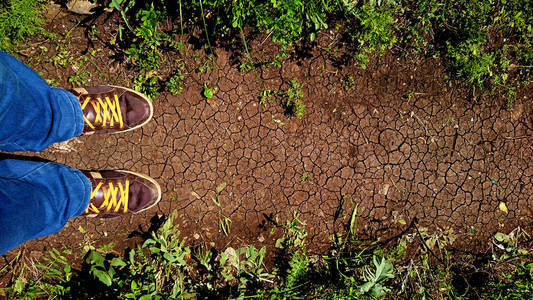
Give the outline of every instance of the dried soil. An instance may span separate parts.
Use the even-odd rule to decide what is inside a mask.
[[[273,102],[264,109],[259,103],[259,95],[263,88],[253,72],[240,73],[232,63],[233,53],[221,48],[216,49],[216,68],[206,73],[197,72],[193,49],[185,58],[187,73],[182,95],[161,94],[154,101],[155,111],[153,121],[141,129],[123,134],[80,137],[49,148],[42,153],[32,154],[80,169],[128,169],[149,174],[161,183],[164,197],[157,208],[141,214],[118,219],[75,218],[70,221],[59,233],[28,242],[6,255],[11,256],[23,247],[33,257],[39,257],[43,249],[67,247],[79,251],[92,241],[97,246],[112,242],[122,245],[133,243],[127,236],[133,231],[148,228],[153,215],[167,215],[174,209],[178,211],[177,225],[191,244],[209,242],[216,248],[251,244],[272,246],[271,230],[289,220],[296,211],[309,233],[307,243],[314,251],[327,252],[330,238],[335,232],[344,231],[355,203],[359,205],[359,236],[384,241],[401,232],[413,222],[432,230],[452,228],[459,238],[454,247],[474,252],[486,250],[491,235],[498,231],[505,232],[520,226],[531,230],[533,222],[533,105],[531,85],[519,96],[512,112],[503,108],[502,99],[489,96],[478,96],[461,88],[457,83],[448,84],[441,61],[436,59],[389,54],[372,60],[367,69],[352,67],[339,68],[334,55],[317,45],[307,58],[285,60],[280,67],[256,68],[267,89],[287,88],[287,81],[294,78],[303,83],[307,112],[303,119],[287,118],[279,105]],[[128,82],[128,69],[114,60],[111,50],[101,41],[88,40],[82,28],[73,28],[70,52],[79,53],[86,48],[104,48],[87,67],[94,74],[111,69],[111,73],[92,80],[91,84]],[[46,77],[53,77],[58,69],[48,64],[36,64],[26,57],[28,63]],[[60,33],[63,24],[70,29],[77,19],[71,16],[61,16],[50,28]],[[260,39],[250,43],[256,57],[274,46]],[[209,82],[219,90],[211,100],[201,96],[203,82]],[[225,237],[218,225],[222,215],[230,218],[232,222],[230,234]],[[103,41],[114,24],[110,17],[99,26]],[[228,184],[219,196],[221,209],[212,200],[217,186],[223,182]],[[319,42],[329,43],[329,32],[319,35]],[[506,203],[508,214],[498,208],[500,202]],[[354,84],[347,85],[346,76],[353,76]],[[67,85],[65,75],[60,83]]]

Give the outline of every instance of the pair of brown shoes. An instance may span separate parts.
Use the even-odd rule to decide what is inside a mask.
[[[151,101],[144,95],[128,88],[113,86],[99,86],[95,87],[78,88],[71,91],[79,100],[83,112],[85,124],[82,135],[105,133],[116,133],[129,131],[140,127],[149,122],[153,114],[153,107]],[[88,177],[92,185],[92,189],[90,197],[90,202],[84,214],[88,216],[111,217],[116,217],[124,214],[141,212],[150,208],[157,204],[161,198],[161,188],[155,180],[146,175],[130,171],[119,170],[111,171],[81,171],[84,175]]]

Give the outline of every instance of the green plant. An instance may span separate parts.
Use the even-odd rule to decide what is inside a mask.
[[[73,253],[69,250],[58,251],[57,249],[48,250],[48,256],[42,256],[42,263],[32,263],[30,266],[23,262],[20,268],[13,270],[13,275],[18,274],[11,280],[15,282],[4,289],[0,289],[0,296],[5,296],[9,299],[22,299],[44,297],[54,295],[64,295],[70,293],[70,288],[67,284],[73,275],[71,267],[67,260],[66,255]],[[20,257],[20,253],[15,259],[18,260]]]
[[[393,266],[383,258],[379,263],[375,254],[372,259],[375,269],[373,272],[369,266],[365,266],[363,274],[363,278],[366,282],[360,286],[360,290],[361,294],[369,294],[374,297],[380,297],[385,295],[390,290],[382,285],[385,280],[389,279],[394,278]]]
[[[173,95],[180,95],[183,90],[183,84],[184,78],[183,69],[184,67],[182,63],[178,64],[178,66],[176,70],[175,68],[174,74],[169,77],[165,82],[165,85],[168,91]]]
[[[345,91],[349,91],[354,88],[356,87],[355,78],[351,75],[344,79],[344,89]]]
[[[387,3],[382,3],[383,1],[372,1],[366,2],[360,7],[354,6],[354,4],[348,1],[343,1],[344,6],[344,10],[347,15],[354,16],[359,22],[350,26],[348,31],[351,36],[352,40],[358,42],[358,48],[355,57],[363,69],[369,61],[369,55],[375,52],[379,55],[383,55],[385,51],[397,42],[397,38],[393,32],[395,23],[394,16],[397,7],[393,1],[385,1]]]
[[[216,69],[216,65],[215,58],[213,55],[208,55],[203,62],[198,68],[198,71],[201,73],[206,73]]]
[[[200,8],[200,12],[202,19],[204,30],[208,47],[212,56],[214,56],[215,55],[212,47],[210,41],[209,37],[209,33],[207,29],[207,23],[206,25],[205,15],[203,7],[203,4],[204,0],[199,0],[201,1],[198,1]]]
[[[263,108],[266,108],[269,101],[273,99],[274,99],[274,94],[272,90],[265,89],[261,92],[260,97],[260,103]]]
[[[283,227],[283,236],[277,239],[275,243],[276,248],[283,249],[290,249],[295,248],[299,249],[304,247],[305,239],[307,233],[304,229],[305,223],[299,220],[298,215],[295,211],[291,221],[286,221],[286,223]]]
[[[133,86],[135,90],[139,91],[143,93],[151,99],[152,99],[159,95],[161,91],[161,87],[159,83],[159,79],[154,73],[150,71],[143,74],[138,75],[134,80]]]
[[[44,20],[41,10],[42,6],[45,1],[39,0],[8,0],[0,2],[0,49],[6,51],[14,51],[19,45],[23,41],[27,38],[45,33],[45,31],[42,27]]]
[[[288,82],[289,88],[285,90],[271,90],[265,89],[261,92],[260,97],[260,103],[265,109],[269,101],[274,100],[278,100],[284,109],[287,116],[295,116],[300,119],[303,118],[306,112],[306,106],[303,100],[304,94],[302,89],[304,84],[299,83],[295,77]]]
[[[126,15],[129,10],[132,9],[136,2],[137,1],[121,0],[111,0],[111,1],[108,6],[109,8],[114,9],[115,9],[120,12],[122,18],[126,25],[129,29],[130,31],[134,31],[133,30],[129,23]],[[122,27],[119,27],[118,31],[121,36],[122,34]]]
[[[221,192],[226,188],[227,184],[226,182],[222,182],[216,187],[214,196],[211,196],[211,200],[217,205],[218,209],[218,214],[220,218],[218,221],[218,225],[220,230],[224,233],[224,235],[228,236],[231,230],[231,226],[232,222],[230,218],[223,214],[222,207],[222,205],[219,197]]]
[[[270,61],[270,65],[277,67],[281,67],[284,61],[288,58],[289,58],[289,53],[288,46],[287,46],[283,44],[278,47],[278,53],[274,55],[273,59]]]
[[[131,44],[129,49],[124,52],[129,56],[133,63],[139,65],[144,70],[153,70],[158,69],[163,61],[163,55],[161,54],[160,47],[167,36],[159,31],[158,27],[162,17],[161,13],[153,9],[153,5],[150,9],[143,9],[138,12],[137,16],[141,22],[140,26],[136,28],[135,33],[138,38],[138,43]]]
[[[73,84],[73,86],[80,86],[85,85],[88,81],[91,75],[92,74],[88,71],[83,69],[79,69],[81,70],[76,71],[74,75],[69,76],[68,81],[68,82]]]
[[[209,83],[208,82],[204,82],[203,88],[203,94],[206,98],[210,99],[213,98],[218,89],[215,87],[211,87]]]
[[[291,254],[290,260],[288,264],[289,266],[287,274],[288,274],[285,280],[284,284],[287,290],[296,287],[303,282],[307,280],[307,276],[310,271],[311,259],[301,250],[297,250]]]
[[[494,75],[493,71],[496,67],[495,62],[495,57],[494,53],[487,53],[483,51],[483,41],[466,41],[456,46],[449,44],[447,50],[450,60],[448,67],[458,77],[463,78],[470,84],[482,87],[485,85],[485,81]]]
[[[176,216],[176,212],[173,213],[160,229],[151,233],[151,236],[135,249],[128,250],[124,258],[108,255],[104,256],[99,252],[93,250],[88,253],[86,261],[89,267],[88,272],[110,289],[101,291],[105,294],[114,290],[119,290],[122,297],[143,299],[150,298],[160,299],[165,298],[188,297],[188,282],[185,275],[188,270],[186,261],[191,252],[189,247],[184,245],[185,241],[180,239],[179,231],[174,227],[173,222]]]
[[[298,82],[296,78],[294,78],[289,81],[290,88],[286,91],[287,98],[288,96],[289,101],[293,101],[293,100],[302,98],[304,95],[302,89],[303,85],[302,84]]]
[[[226,216],[222,216],[221,220],[220,218],[219,221],[219,226],[220,230],[224,233],[224,235],[228,236],[231,230],[231,226],[232,222],[230,218]]]
[[[511,109],[516,96],[523,87],[531,83],[533,59],[532,40],[533,5],[526,1],[502,1],[460,0],[456,1],[422,0],[416,2],[367,0],[363,1],[339,0],[278,0],[266,1],[244,0],[210,0],[178,1],[180,20],[181,44],[159,29],[159,24],[166,14],[170,14],[166,1],[155,0],[143,9],[134,11],[141,6],[136,0],[113,0],[108,6],[119,11],[124,21],[136,35],[136,41],[126,50],[133,63],[147,70],[156,70],[165,57],[161,55],[163,49],[183,44],[184,22],[204,29],[206,46],[213,58],[216,40],[230,36],[231,44],[241,39],[246,57],[238,65],[241,71],[253,70],[256,65],[270,64],[278,67],[296,50],[290,47],[304,38],[314,40],[320,31],[329,27],[328,23],[345,24],[335,27],[340,37],[334,39],[328,48],[353,50],[355,60],[364,68],[373,54],[381,55],[394,46],[395,51],[405,53],[411,50],[419,54],[442,58],[449,73],[454,77],[464,79],[467,84],[474,89],[507,95],[507,107]],[[265,33],[265,38],[261,45],[270,38],[278,44],[278,51],[256,63],[251,54],[247,40],[258,33]],[[204,65],[199,68],[202,73],[210,69]],[[123,38],[120,23],[117,37]],[[232,33],[236,33],[241,38],[233,38]],[[337,59],[343,59],[337,54],[332,55]]]
[[[496,234],[494,240],[493,259],[485,255],[482,261],[474,260],[474,255],[454,254],[444,249],[453,243],[454,232],[450,230],[438,230],[434,232],[416,225],[389,249],[383,249],[374,242],[363,242],[357,239],[357,222],[360,208],[347,194],[342,199],[354,205],[344,233],[335,234],[328,255],[307,254],[305,224],[296,213],[281,226],[276,224],[274,228],[282,228],[282,235],[276,242],[274,268],[270,271],[264,266],[269,254],[266,247],[247,246],[229,247],[219,252],[204,245],[188,246],[174,222],[178,216],[176,210],[156,229],[142,234],[142,241],[132,249],[125,249],[120,256],[113,251],[113,245],[109,244],[87,251],[81,269],[73,270],[69,261],[70,251],[51,250],[41,262],[28,265],[23,261],[21,253],[0,270],[1,276],[7,268],[12,268],[11,280],[7,287],[0,290],[0,296],[12,299],[57,298],[80,299],[194,299],[217,298],[300,299],[388,299],[405,298],[428,299],[469,299],[481,296],[492,299],[529,299],[533,290],[533,263],[529,260],[531,250],[527,248],[528,234],[519,227],[507,234]],[[411,256],[403,257],[407,247],[415,247]],[[223,182],[216,187],[216,193],[221,193],[227,185]],[[512,256],[499,256],[509,252]]]
[[[66,50],[61,50],[63,46],[60,46],[56,55],[49,60],[53,65],[57,67],[58,66],[65,68],[70,65],[74,63],[75,60],[73,56]]]
[[[180,240],[180,234],[173,222],[177,215],[175,210],[163,225],[161,229],[152,233],[152,238],[147,239],[143,244],[143,247],[148,247],[153,254],[152,261],[157,263],[160,267],[162,271],[162,275],[156,285],[161,288],[167,284],[172,282],[172,289],[171,296],[175,297],[180,294],[187,294],[185,274],[187,271],[187,264],[186,259],[191,253],[190,248],[185,245],[185,240]]]
[[[492,299],[518,299],[522,300],[530,299],[533,292],[533,263],[529,262],[525,261],[519,261],[511,266],[514,270],[510,271],[503,268],[499,270],[496,270],[497,278],[489,283],[487,288],[483,293],[484,297]]]
[[[498,261],[501,260],[507,260],[519,256],[527,256],[529,253],[528,249],[519,248],[519,242],[523,239],[530,238],[528,234],[519,227],[507,234],[502,233],[498,232],[494,234],[492,244],[497,248],[493,250],[493,259]],[[501,250],[497,253],[496,249]]]
[[[262,281],[272,283],[272,279],[274,276],[266,271],[263,262],[267,248],[263,247],[258,250],[252,244],[251,246],[235,249],[231,247],[227,248],[221,255],[220,260],[220,264],[223,269],[223,276],[228,280],[232,280],[239,277],[238,288],[242,291],[240,295],[244,295],[244,291],[251,285]]]
[[[71,68],[76,72],[72,75],[68,77],[68,82],[73,84],[73,86],[80,86],[84,85],[88,82],[91,75],[91,73],[85,69],[86,64],[89,59],[85,56],[83,56],[75,61],[73,57],[73,61],[71,64]]]
[[[454,77],[464,79],[472,89],[485,90],[505,95],[507,99],[506,107],[512,110],[512,105],[516,97],[516,91],[531,82],[533,59],[532,50],[533,28],[530,24],[533,20],[533,5],[527,1],[473,1],[461,0],[452,2],[433,0],[418,1],[416,6],[407,6],[404,26],[399,27],[404,34],[402,38],[406,44],[410,45],[418,52],[436,57],[441,56],[446,64],[446,68]]]
[[[273,41],[279,42],[283,45],[290,45],[302,38],[302,33],[306,28],[310,31],[309,36],[310,40],[314,40],[317,30],[328,28],[325,21],[326,13],[333,9],[332,1],[321,1],[313,0],[309,1],[295,0],[284,1],[280,0],[273,0],[268,3],[263,4],[252,10],[255,14],[256,23],[260,28],[264,28],[272,37]]]
[[[113,282],[116,272],[114,268],[117,267],[124,267],[126,264],[121,259],[114,257],[109,264],[106,264],[106,259],[98,251],[90,250],[85,262],[91,265],[89,273],[98,279],[107,286],[111,286]]]
[[[300,183],[303,184],[308,182],[310,177],[310,174],[306,172],[305,172],[301,175],[300,179]]]
[[[306,107],[304,101],[301,99],[305,96],[302,90],[303,85],[294,78],[289,81],[290,88],[286,92],[287,100],[285,106],[290,110],[294,111],[295,116],[300,119],[305,115],[306,111]]]
[[[245,62],[241,62],[239,65],[239,71],[242,72],[247,72],[253,69],[253,65],[251,63]]]

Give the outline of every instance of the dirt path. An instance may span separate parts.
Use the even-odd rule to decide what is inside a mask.
[[[162,184],[164,196],[159,208],[138,216],[111,220],[80,218],[71,221],[60,233],[24,244],[31,251],[46,247],[66,247],[78,249],[94,241],[96,245],[125,241],[128,233],[149,222],[154,213],[167,214],[177,208],[181,231],[191,242],[214,241],[216,247],[246,244],[271,244],[270,230],[275,222],[286,222],[295,211],[306,224],[311,248],[325,250],[331,235],[346,224],[355,203],[359,203],[360,235],[384,239],[400,232],[414,221],[433,230],[452,228],[464,247],[484,249],[491,234],[520,226],[530,228],[533,221],[533,148],[532,99],[521,96],[512,112],[488,104],[489,100],[474,102],[445,84],[439,60],[407,61],[386,57],[364,69],[353,69],[354,84],[346,91],[342,74],[320,53],[297,63],[286,61],[281,68],[260,75],[269,89],[283,88],[286,81],[296,78],[303,83],[307,113],[302,120],[285,118],[279,106],[271,102],[265,110],[259,105],[258,96],[262,88],[252,72],[240,73],[228,63],[229,54],[219,50],[216,70],[205,73],[190,73],[183,95],[162,95],[156,99],[154,120],[142,130],[120,135],[82,137],[48,149],[39,156],[82,169],[128,169],[148,173]],[[207,100],[201,96],[202,83],[208,81],[219,89],[214,98]],[[222,214],[231,219],[231,229],[227,237],[218,229]],[[220,208],[214,203],[215,189],[224,181],[227,185],[219,196]],[[505,203],[508,214],[499,209],[500,202]]]
[[[491,99],[475,99],[447,85],[440,61],[431,59],[416,61],[387,56],[369,64],[368,69],[350,68],[339,71],[331,57],[317,48],[309,57],[283,63],[281,68],[267,67],[259,74],[267,89],[287,89],[287,81],[294,78],[303,83],[307,112],[302,120],[286,118],[280,106],[272,101],[265,109],[259,103],[259,95],[263,89],[253,72],[240,73],[230,63],[230,53],[217,49],[217,68],[206,73],[196,72],[190,64],[184,91],[179,97],[163,94],[154,100],[155,112],[153,121],[141,130],[119,135],[82,137],[54,146],[36,155],[80,169],[129,169],[149,174],[162,184],[163,198],[158,208],[136,216],[110,220],[79,218],[71,221],[57,234],[29,242],[23,245],[33,256],[39,257],[42,249],[50,247],[80,249],[90,244],[129,243],[128,234],[142,225],[145,230],[154,214],[167,214],[176,208],[179,214],[178,225],[190,243],[213,242],[217,248],[246,244],[272,244],[271,228],[290,219],[296,211],[309,233],[308,243],[315,250],[326,251],[332,234],[344,228],[355,204],[359,204],[359,237],[386,239],[404,230],[413,222],[434,230],[453,229],[458,238],[458,248],[484,250],[489,236],[497,231],[508,231],[518,226],[532,228],[533,221],[533,104],[531,87],[519,96],[512,113],[495,105]],[[72,51],[78,51],[85,47],[104,47],[100,41],[88,41],[81,28],[69,31]],[[114,65],[105,49],[94,61],[98,71],[128,72]],[[78,21],[67,15],[51,25],[58,31],[74,28]],[[219,88],[214,98],[207,100],[201,94],[204,81]],[[231,219],[231,228],[227,236],[220,231],[219,222],[224,216]],[[58,68],[42,65],[44,76],[57,74]],[[212,199],[221,183],[227,184],[218,196],[220,208]],[[117,25],[108,24],[99,29],[103,36]],[[499,203],[504,203],[508,212],[501,211]],[[107,82],[93,77],[93,84]],[[353,77],[353,83],[345,81],[348,75]]]

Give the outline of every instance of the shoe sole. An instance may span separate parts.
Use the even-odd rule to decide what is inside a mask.
[[[139,173],[131,171],[125,170],[114,170],[115,172],[126,173],[136,176],[140,177],[150,182],[155,185],[156,189],[157,189],[158,197],[156,201],[150,205],[136,212],[130,213],[133,214],[137,214],[147,210],[153,207],[159,203],[162,197],[162,194],[160,185],[152,178],[146,175]],[[125,214],[118,214],[114,216],[106,217],[103,218],[115,218],[123,216],[128,215],[128,213],[123,213]],[[98,216],[102,214],[86,214],[82,216],[93,218]]]
[[[135,94],[142,98],[146,100],[150,108],[150,114],[148,118],[142,123],[131,128],[114,132],[110,132],[110,134],[114,134],[127,132],[138,128],[143,126],[149,122],[152,119],[153,115],[153,110],[154,112],[152,101],[145,95],[139,92],[132,89],[120,86],[110,85],[108,85],[108,86],[125,90]]]

